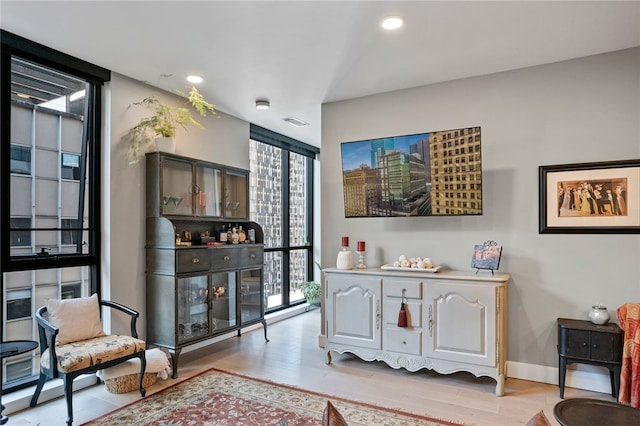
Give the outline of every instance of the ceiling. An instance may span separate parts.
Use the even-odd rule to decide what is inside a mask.
[[[186,87],[186,74],[197,73],[206,79],[198,88],[221,111],[316,146],[321,144],[321,104],[435,83],[532,66],[633,47],[640,46],[640,2],[590,1],[508,1],[496,2],[474,1],[129,1],[0,1],[0,25],[3,29],[119,73],[167,90]],[[404,27],[393,33],[383,31],[378,24],[386,15],[401,15],[405,21]],[[255,110],[256,98],[270,99],[271,109],[264,111]],[[303,127],[295,127],[282,120],[292,116],[309,123]]]

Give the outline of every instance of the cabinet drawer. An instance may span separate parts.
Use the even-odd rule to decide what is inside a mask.
[[[385,338],[383,341],[383,346],[384,350],[415,355],[421,355],[422,339],[422,331],[414,331],[398,328],[387,328],[385,331]]]
[[[184,273],[204,271],[209,271],[211,264],[209,254],[207,248],[203,249],[199,249],[177,250],[176,255],[176,273]]]
[[[234,245],[236,246],[212,248],[211,264],[212,268],[219,269],[253,266],[260,266],[264,263],[262,246],[248,246]]]
[[[259,266],[263,265],[264,261],[263,256],[263,250],[262,246],[256,246],[246,245],[240,249],[238,255],[241,267],[248,266]]]
[[[412,280],[414,281],[393,279],[385,279],[383,287],[385,296],[396,297],[403,297],[403,290],[405,290],[404,297],[407,298],[422,299],[422,281]]]

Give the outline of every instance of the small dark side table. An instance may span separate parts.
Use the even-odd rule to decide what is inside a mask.
[[[595,365],[607,368],[610,372],[611,390],[612,397],[617,398],[620,382],[620,377],[622,362],[623,332],[614,322],[603,325],[596,325],[590,321],[571,319],[557,318],[558,334],[559,376],[560,398],[564,398],[565,377],[567,364],[580,363]]]
[[[561,426],[623,426],[640,425],[640,409],[636,409],[630,406],[620,404],[608,401],[585,398],[571,398],[558,402],[554,408],[554,416]]]
[[[17,355],[32,351],[38,347],[38,343],[36,341],[26,340],[18,340],[14,341],[0,342],[0,359]],[[2,415],[1,413],[5,407],[0,402],[0,425],[5,425],[8,421],[8,417]],[[1,393],[0,396],[1,399]]]

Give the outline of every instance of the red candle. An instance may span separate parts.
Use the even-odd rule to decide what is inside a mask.
[[[347,236],[343,236],[342,239],[342,247],[348,247],[349,245],[349,237]]]
[[[357,251],[362,252],[366,251],[365,250],[365,241],[358,241],[357,244]]]

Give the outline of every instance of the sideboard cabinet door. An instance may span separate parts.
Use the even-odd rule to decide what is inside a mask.
[[[453,282],[439,282],[434,280],[426,287],[427,333],[425,353],[431,358],[462,362],[486,366],[496,366],[496,287],[477,284],[457,284]]]
[[[326,279],[327,302],[327,340],[332,343],[345,344],[364,348],[375,349],[381,349],[381,290],[382,282],[380,278],[331,276]]]

